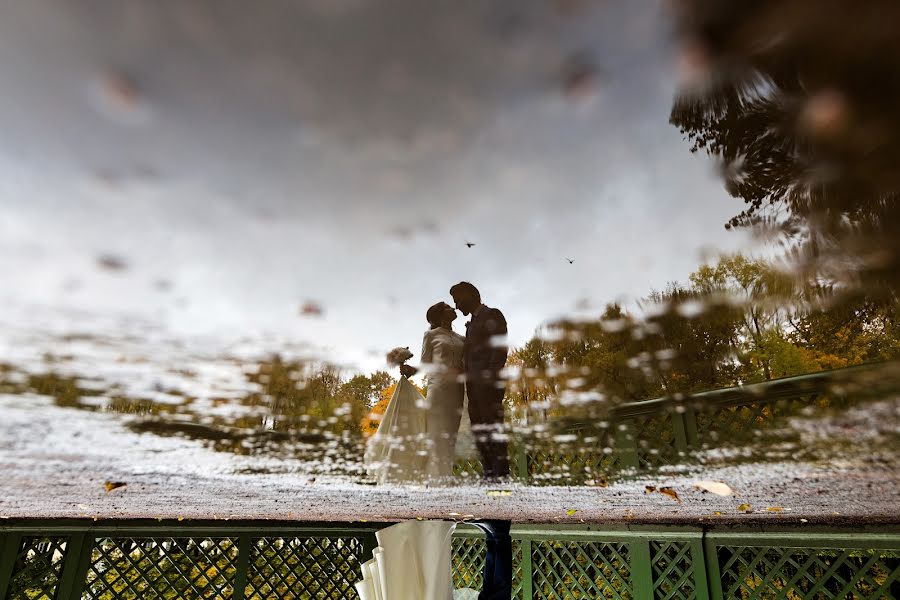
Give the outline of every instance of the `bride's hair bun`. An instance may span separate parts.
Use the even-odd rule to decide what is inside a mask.
[[[443,302],[438,302],[429,308],[426,313],[426,320],[433,328],[438,326],[437,323],[444,311],[446,304]]]

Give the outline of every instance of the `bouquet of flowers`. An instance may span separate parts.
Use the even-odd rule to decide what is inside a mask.
[[[387,353],[386,358],[387,363],[392,366],[397,367],[404,365],[409,359],[413,357],[413,354],[408,347],[396,347]]]

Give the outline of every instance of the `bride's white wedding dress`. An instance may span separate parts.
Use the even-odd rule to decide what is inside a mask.
[[[366,471],[378,484],[395,483],[439,483],[451,477],[453,463],[458,453],[470,453],[473,445],[468,439],[471,435],[466,418],[461,447],[457,448],[458,435],[465,406],[465,387],[460,378],[463,362],[464,337],[446,328],[435,328],[425,332],[421,358],[422,369],[426,372],[427,396],[423,397],[406,378],[402,376],[390,400],[377,431],[368,441],[365,456]]]
[[[425,332],[421,361],[423,370],[427,373],[427,396],[423,397],[405,377],[400,378],[377,431],[368,441],[365,456],[367,472],[379,483],[438,483],[451,478],[453,462],[458,454],[469,455],[475,448],[467,418],[461,418],[465,408],[465,389],[459,375],[462,371],[465,338],[446,328],[435,328]],[[451,522],[431,520],[421,521],[416,520],[393,525],[377,532],[378,546],[373,552],[373,558],[362,565],[362,580],[355,584],[361,600],[467,600],[478,597],[474,590],[453,590],[451,567],[451,536],[456,524]]]

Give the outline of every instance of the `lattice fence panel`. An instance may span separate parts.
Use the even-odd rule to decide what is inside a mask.
[[[524,598],[524,589],[523,555],[522,544],[519,540],[512,540],[512,565],[513,569],[512,588],[512,598],[519,600],[532,600]]]
[[[83,597],[100,600],[129,599],[230,598],[233,593],[238,549],[234,538],[101,538],[96,541],[92,550]]]
[[[481,590],[483,585],[483,571],[486,552],[484,538],[457,537],[453,536],[452,543],[451,563],[453,576],[453,585],[454,589],[467,588]]]
[[[692,560],[690,542],[672,542],[650,541],[651,569],[653,580],[654,598],[662,600],[692,600],[698,597],[694,577],[694,566]]]
[[[480,460],[476,459],[458,459],[453,466],[453,475],[466,479],[476,479],[481,477],[483,473],[483,467]]]
[[[723,598],[756,599],[794,598],[813,599],[895,599],[900,589],[900,550],[869,550],[830,548],[787,548],[765,547],[721,546],[716,550],[721,572]]]
[[[338,600],[358,597],[354,585],[361,577],[361,564],[363,560],[363,539],[356,537],[272,537],[255,539],[251,553],[246,596],[247,600],[292,599],[327,599]]]
[[[483,585],[483,573],[486,551],[484,539],[479,537],[474,538],[453,536],[452,543],[451,564],[454,590],[467,588],[480,591]],[[512,565],[513,569],[512,598],[522,599],[524,581],[522,543],[518,540],[512,540]]]
[[[702,446],[721,445],[724,441],[731,445],[752,442],[760,431],[782,427],[787,417],[798,415],[811,408],[826,409],[843,403],[843,399],[833,399],[828,396],[817,397],[806,396],[773,402],[760,402],[714,409],[696,408],[696,423],[699,440]]]
[[[544,440],[536,441],[526,446],[527,469],[530,485],[603,485],[619,470],[621,461],[620,456],[622,449],[617,447],[612,430],[605,429],[591,432],[578,431],[572,434],[572,441]]]
[[[55,596],[67,550],[67,538],[49,537],[24,537],[20,544],[13,569],[13,574],[7,590],[6,599],[52,600]]]
[[[679,464],[681,458],[675,444],[675,438],[671,414],[663,414],[631,422],[636,430],[637,453],[640,467],[644,469],[653,469],[658,467]]]
[[[533,589],[535,597],[545,599],[567,598],[580,599],[608,598],[613,599],[630,599],[634,596],[631,584],[628,545],[624,543],[533,541],[532,546]]]

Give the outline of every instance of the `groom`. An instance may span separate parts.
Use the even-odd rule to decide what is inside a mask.
[[[464,363],[469,415],[483,467],[485,480],[494,484],[509,475],[508,445],[501,437],[504,417],[503,402],[505,390],[499,373],[506,363],[508,350],[506,345],[507,323],[501,312],[482,303],[480,293],[472,283],[460,282],[449,289],[457,309],[465,315],[472,315],[467,327],[464,351]],[[484,584],[478,600],[510,600],[512,593],[512,557],[509,521],[487,520],[472,523],[485,532],[487,551],[483,575]]]
[[[506,344],[507,326],[504,316],[498,309],[488,307],[482,303],[479,290],[469,282],[461,282],[450,288],[450,293],[455,302],[457,309],[465,315],[471,315],[471,319],[466,325],[467,330],[464,351],[464,365],[469,414],[478,449],[483,463],[484,477],[488,482],[494,483],[509,475],[508,447],[506,441],[498,438],[502,431],[504,418],[503,401],[505,391],[500,373],[507,360],[507,348]]]
[[[469,415],[484,471],[484,479],[490,483],[498,483],[509,474],[508,444],[501,436],[504,418],[503,401],[505,391],[500,373],[506,362],[508,350],[504,339],[507,333],[506,320],[501,312],[482,303],[479,290],[472,283],[460,282],[449,289],[457,309],[465,315],[472,315],[467,327],[464,351],[464,365]],[[484,584],[478,600],[510,600],[512,592],[512,556],[510,532],[510,521],[496,520],[483,520],[470,523],[485,532],[487,550],[483,574]],[[408,378],[417,372],[415,367],[403,365],[400,372]]]

